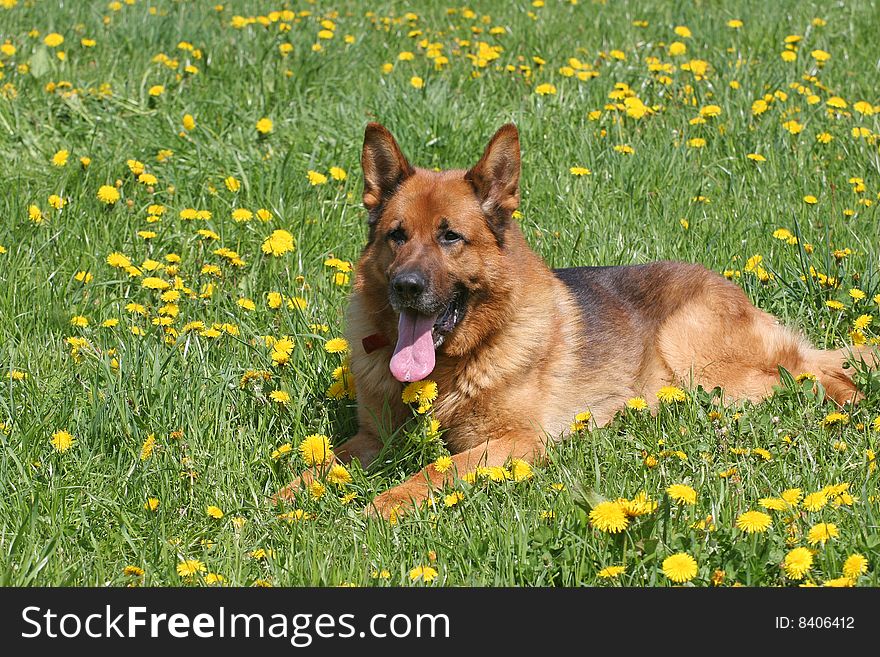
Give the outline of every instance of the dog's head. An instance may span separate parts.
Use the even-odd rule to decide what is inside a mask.
[[[520,149],[517,128],[508,123],[493,135],[480,160],[469,170],[433,171],[412,167],[389,131],[375,122],[366,127],[362,159],[364,182],[363,201],[369,216],[369,240],[362,263],[362,285],[374,293],[386,295],[389,306],[398,316],[398,338],[390,366],[392,374],[400,381],[424,380],[435,367],[435,352],[441,350],[450,355],[462,355],[484,336],[478,331],[491,307],[480,308],[491,294],[497,295],[503,285],[505,247],[511,227],[511,217],[519,202]]]

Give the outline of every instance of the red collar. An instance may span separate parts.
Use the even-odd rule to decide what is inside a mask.
[[[376,333],[362,339],[362,344],[365,352],[369,354],[377,350],[390,345],[389,341],[384,334]]]

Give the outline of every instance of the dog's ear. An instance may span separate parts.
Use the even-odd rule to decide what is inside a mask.
[[[499,236],[519,204],[520,148],[518,130],[514,124],[510,123],[501,127],[491,139],[478,163],[466,173],[465,179],[469,181],[481,203],[483,211],[490,219],[490,228]]]
[[[369,213],[370,225],[377,221],[383,205],[394,192],[400,183],[415,172],[409,163],[392,135],[385,127],[377,123],[369,123],[366,128],[361,162],[364,178],[363,202]]]

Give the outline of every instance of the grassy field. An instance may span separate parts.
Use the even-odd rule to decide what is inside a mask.
[[[372,119],[388,125],[413,163],[427,167],[469,167],[498,125],[515,120],[523,146],[521,225],[534,248],[554,266],[640,263],[662,258],[700,262],[738,282],[757,305],[802,329],[823,348],[876,341],[880,298],[880,128],[876,76],[880,14],[876,2],[485,2],[471,3],[245,2],[0,0],[0,583],[7,585],[432,585],[773,586],[878,584],[880,497],[874,457],[880,437],[880,380],[857,367],[866,398],[857,408],[838,409],[798,371],[765,404],[716,408],[708,391],[691,390],[656,413],[627,409],[605,429],[585,427],[522,477],[496,471],[442,493],[433,505],[391,523],[364,517],[369,499],[445,453],[423,418],[387,440],[384,457],[368,471],[350,467],[351,482],[305,490],[295,506],[274,509],[266,499],[304,467],[299,443],[321,433],[337,445],[355,433],[354,404],[335,347],[365,230],[359,163],[364,125]]]

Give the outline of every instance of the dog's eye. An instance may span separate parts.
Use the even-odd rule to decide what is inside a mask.
[[[464,239],[460,234],[450,230],[447,230],[441,237],[441,242],[448,244],[456,243]]]
[[[405,231],[401,228],[396,228],[388,233],[387,239],[397,244],[401,244],[407,241],[407,237]]]

